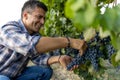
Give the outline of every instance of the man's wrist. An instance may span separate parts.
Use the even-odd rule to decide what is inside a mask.
[[[71,46],[70,39],[71,38],[67,37],[66,38],[68,42],[67,47],[69,48]]]
[[[58,61],[60,63],[61,54],[60,56],[59,54]]]

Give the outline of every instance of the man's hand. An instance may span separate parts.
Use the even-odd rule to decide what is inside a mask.
[[[66,69],[68,64],[72,61],[72,57],[65,55],[61,55],[59,59],[59,63]],[[70,70],[74,70],[74,69],[78,68],[78,65],[73,66]]]
[[[85,41],[81,42],[84,43],[80,46],[79,51],[80,55],[82,56],[84,53],[87,47],[87,45]]]
[[[72,39],[71,37],[70,41],[71,47],[75,49],[79,50],[80,54],[80,55],[84,55],[83,54],[85,51],[87,47],[87,45],[85,41],[84,40],[76,39]]]

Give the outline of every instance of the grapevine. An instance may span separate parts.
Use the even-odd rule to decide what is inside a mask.
[[[98,67],[99,63],[99,58],[102,58],[110,61],[110,59],[113,53],[114,54],[116,51],[110,42],[111,41],[110,36],[105,37],[101,39],[98,32],[96,32],[96,36],[89,41],[87,43],[88,46],[85,52],[82,56],[80,56],[78,50],[72,49],[67,48],[66,51],[67,49],[67,55],[71,55],[69,54],[74,53],[75,54],[74,57],[73,61],[69,64],[67,66],[67,70],[69,70],[75,65],[85,64],[87,61],[90,61],[92,65],[93,66],[95,71],[99,70],[99,65]]]

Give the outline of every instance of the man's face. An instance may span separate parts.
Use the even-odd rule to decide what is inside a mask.
[[[45,19],[45,13],[46,13],[42,8],[38,8],[36,7],[32,13],[27,13],[26,15],[28,16],[24,19],[26,20],[24,21],[26,25],[25,25],[27,29],[30,34],[39,32],[40,28],[43,27]]]

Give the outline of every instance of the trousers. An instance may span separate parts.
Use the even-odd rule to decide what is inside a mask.
[[[35,66],[29,66],[31,67],[26,67],[22,73],[14,79],[14,80],[50,80],[51,77],[53,73],[53,70],[49,67]],[[0,80],[13,80],[13,79],[11,79],[8,77],[4,75],[0,75]]]

